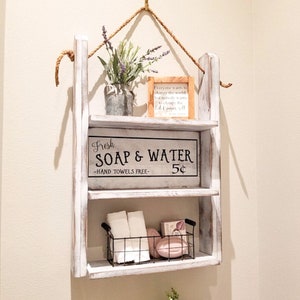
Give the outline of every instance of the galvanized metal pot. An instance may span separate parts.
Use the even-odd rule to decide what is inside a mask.
[[[122,84],[116,84],[114,85],[108,85],[104,87],[105,104],[106,114],[109,115],[133,116],[133,109],[134,95],[132,91],[130,89],[128,85]]]

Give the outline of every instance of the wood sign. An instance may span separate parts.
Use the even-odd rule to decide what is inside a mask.
[[[89,132],[88,144],[89,150],[88,169],[89,183],[89,187],[93,189],[106,189],[117,188],[121,186],[127,188],[147,188],[193,186],[199,186],[199,137],[197,133],[193,132],[160,131],[123,129],[93,128]]]
[[[148,77],[148,114],[150,117],[165,118],[188,119],[194,119],[194,82],[193,77]]]

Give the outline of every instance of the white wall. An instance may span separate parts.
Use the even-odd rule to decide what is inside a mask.
[[[275,217],[287,206],[283,205],[284,189],[272,195],[270,182],[278,180],[277,172],[269,171],[269,166],[279,168],[278,158],[272,150],[278,147],[278,139],[273,132],[259,131],[256,140],[256,130],[265,125],[270,130],[275,126],[281,137],[290,127],[286,125],[279,128],[273,115],[268,116],[269,106],[263,101],[277,99],[281,109],[286,102],[281,102],[285,91],[291,96],[295,95],[297,86],[288,87],[289,81],[284,77],[284,90],[280,89],[279,78],[273,73],[271,82],[265,73],[256,73],[257,92],[254,98],[254,67],[263,66],[263,70],[276,69],[267,55],[269,39],[277,34],[271,26],[267,27],[263,21],[265,10],[273,11],[273,7],[265,1],[256,1],[256,46],[263,41],[263,48],[256,47],[254,66],[253,60],[253,21],[252,1],[228,0],[195,1],[149,1],[150,6],[194,56],[198,57],[205,52],[215,52],[221,58],[221,80],[234,82],[234,86],[227,90],[221,89],[222,105],[222,160],[223,262],[220,266],[166,273],[91,281],[87,279],[72,279],[70,275],[71,222],[72,122],[70,108],[71,103],[70,90],[72,83],[72,65],[67,58],[62,61],[60,73],[61,84],[57,89],[54,84],[54,66],[57,55],[64,49],[73,47],[73,34],[78,33],[88,34],[90,49],[94,49],[101,41],[101,26],[106,24],[108,31],[113,31],[144,3],[140,0],[123,1],[117,0],[107,0],[82,2],[78,0],[68,1],[48,0],[40,2],[32,0],[24,1],[11,0],[6,2],[4,36],[3,99],[2,174],[1,207],[1,299],[9,300],[22,299],[70,299],[74,300],[97,299],[165,299],[165,293],[172,286],[178,290],[182,299],[240,300],[259,299],[259,278],[262,283],[262,299],[272,299],[272,289],[267,283],[274,266],[271,262],[279,253],[268,245],[277,244],[278,235],[270,237],[268,233]],[[160,65],[160,76],[190,74],[197,77],[197,70],[185,55],[168,37],[161,36],[157,28],[148,16],[144,16],[123,30],[116,41],[127,34],[144,48],[162,44],[172,48],[177,56],[170,56]],[[103,111],[102,93],[101,88],[93,95],[99,74],[99,62],[93,56],[90,60],[90,75],[91,109]],[[292,271],[283,273],[290,288],[296,274]],[[292,233],[279,232],[281,249]],[[287,115],[280,115],[285,123],[291,115],[295,117],[293,125],[297,125],[295,109],[291,109]],[[260,80],[270,85],[275,79],[277,92],[270,93]],[[290,165],[284,164],[285,183],[293,167],[292,161],[288,161]],[[292,214],[296,215],[299,204],[294,200],[287,210]],[[280,146],[283,157],[287,151],[293,153],[295,148]],[[256,142],[267,148],[258,147],[258,162],[263,164],[256,167]],[[258,267],[258,231],[260,242],[260,278]],[[268,194],[260,182],[267,180],[270,186]],[[144,92],[143,88],[138,92],[139,102],[144,102]],[[294,76],[296,71],[291,63],[289,68],[285,65],[286,77],[290,76],[287,71],[292,67]],[[288,99],[291,108],[296,104],[295,96]],[[260,37],[260,25],[265,31],[266,38]],[[299,143],[294,135],[289,137],[299,148]],[[283,223],[291,217],[280,214]],[[283,59],[278,52],[274,56],[282,63]],[[294,269],[290,259],[286,258],[289,268]],[[259,48],[267,60],[260,59]],[[273,200],[277,199],[277,205],[267,204]],[[292,41],[291,37],[285,36],[285,42]],[[297,178],[295,171],[290,181]],[[273,107],[276,113],[280,113],[277,107]],[[292,159],[289,152],[286,159]],[[280,24],[275,28],[280,32]]]
[[[4,56],[0,55],[0,121],[1,119],[0,126],[0,138],[1,142],[0,153],[0,170],[1,168],[0,177],[0,191],[2,191],[2,129],[3,109],[3,86],[4,60]],[[4,1],[1,0],[0,3],[0,53],[4,53],[4,29],[5,21],[4,23],[5,11],[5,5]],[[1,195],[0,197],[0,219],[1,217]],[[1,258],[1,241],[0,243],[0,256]],[[0,273],[0,287],[1,285],[1,271]],[[0,271],[1,269],[1,264],[2,260],[0,259]],[[0,222],[0,233],[1,231],[1,220]],[[1,296],[1,291],[0,294]]]
[[[300,161],[299,157],[300,149],[300,88],[299,79],[300,57],[300,26],[299,22],[300,6],[298,1],[289,0],[284,2],[259,0],[255,1],[255,44],[256,94],[257,116],[256,120],[257,130],[257,195],[259,223],[259,241],[260,291],[261,299],[296,299],[300,292],[299,280],[300,276],[300,242],[298,238],[300,234],[300,196],[299,171]]]

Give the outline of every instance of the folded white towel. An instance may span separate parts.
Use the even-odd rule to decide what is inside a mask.
[[[132,243],[130,239],[123,239],[130,237],[130,231],[127,218],[127,215],[125,211],[119,211],[121,212],[110,213],[107,215],[107,219],[108,223],[111,228],[111,231],[115,239],[112,242],[111,248],[114,252],[114,262],[121,263],[133,261],[135,257],[132,251],[133,250]]]
[[[135,262],[139,262],[146,261],[150,260],[149,252],[149,248],[147,236],[147,232],[144,218],[143,211],[137,211],[133,212],[129,212],[128,215],[128,221],[131,237],[138,237],[136,238],[131,239],[133,249],[134,259]],[[143,237],[144,238],[139,238],[139,237]]]

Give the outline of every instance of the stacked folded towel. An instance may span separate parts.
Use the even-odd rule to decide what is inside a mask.
[[[132,239],[132,243],[134,256],[134,261],[137,262],[141,262],[150,260],[149,251],[148,241],[147,236],[147,232],[144,219],[143,211],[138,211],[134,212],[129,212],[128,215],[128,220],[131,237],[140,237]]]
[[[107,221],[110,227],[111,227],[111,231],[114,237],[111,247],[114,253],[114,261],[118,263],[131,262],[129,261],[140,262],[150,260],[148,242],[147,238],[145,238],[147,234],[143,212],[142,211],[130,212],[127,215],[125,211],[119,211],[121,212],[109,213],[107,216]]]
[[[111,228],[112,235],[116,238],[110,242],[114,243],[110,245],[113,251],[114,255],[114,261],[118,263],[122,263],[127,262],[135,260],[134,259],[132,251],[133,250],[130,239],[124,239],[130,236],[130,231],[127,218],[127,215],[125,211],[119,211],[121,212],[110,213],[107,215],[107,219],[108,223]]]

